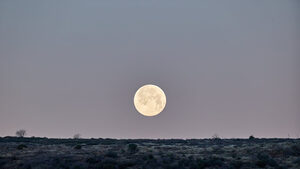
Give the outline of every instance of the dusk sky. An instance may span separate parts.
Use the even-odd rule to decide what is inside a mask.
[[[216,133],[223,138],[246,138],[253,134],[257,137],[300,137],[300,0],[259,0],[195,1],[171,0],[167,1],[153,0],[129,1],[124,0],[108,1],[50,0],[46,1],[34,0],[0,0],[0,136],[14,135],[17,129],[27,129],[28,136],[53,137],[72,137],[76,132],[87,138],[209,138]],[[154,84],[162,88],[166,95],[167,103],[163,112],[156,116],[146,117],[137,112],[133,103],[134,94],[143,84]]]

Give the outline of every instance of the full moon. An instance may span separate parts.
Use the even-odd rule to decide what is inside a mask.
[[[157,115],[161,112],[162,112],[165,107],[166,103],[166,96],[163,90],[159,87],[155,85],[149,84],[147,84],[138,89],[135,94],[134,99],[134,105],[138,112],[145,116],[153,116]]]

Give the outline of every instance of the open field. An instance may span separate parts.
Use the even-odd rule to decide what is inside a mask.
[[[123,139],[119,140],[113,139],[67,139],[27,138],[5,137],[0,139],[0,169],[15,169],[20,168],[31,169],[48,169],[52,168],[73,169],[89,168],[110,169],[122,169],[129,168],[136,169],[140,168],[151,169],[157,168],[180,169],[190,168],[194,169],[209,168],[230,168],[234,169],[243,168],[300,168],[300,139],[218,139],[197,139],[183,140],[179,139],[157,140],[151,140],[137,139],[127,140]]]

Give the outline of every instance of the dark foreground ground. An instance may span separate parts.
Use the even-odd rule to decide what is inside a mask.
[[[234,169],[243,168],[300,168],[300,139],[200,139],[182,140],[178,139],[164,140],[143,140],[139,139],[131,140],[99,139],[58,139],[36,138],[25,138],[5,137],[0,139],[0,169],[15,169],[20,168],[31,169],[47,169],[51,168],[60,169],[79,169],[83,168],[116,169],[123,169],[127,168],[138,169],[138,168],[153,169],[165,168],[170,169],[182,169],[189,168],[193,169],[210,168],[230,168]]]

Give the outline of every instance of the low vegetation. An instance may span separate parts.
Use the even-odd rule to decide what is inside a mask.
[[[33,138],[23,137],[0,137],[0,168],[11,169],[17,168],[22,169],[28,168],[37,169],[41,168],[50,169],[54,168],[71,169],[83,169],[87,168],[96,169],[137,169],[141,168],[148,169],[158,168],[163,169],[193,169],[216,168],[236,169],[257,168],[272,168],[276,169],[283,168],[300,168],[300,139],[261,139],[257,138],[241,139],[220,139],[219,137],[211,139],[172,139],[168,140],[160,139],[156,140],[138,139],[120,139],[54,139],[31,137]]]
[[[16,132],[16,136],[19,137],[23,137],[27,134],[26,131],[27,130],[21,129],[17,131]]]
[[[27,148],[27,146],[23,144],[19,144],[17,147],[18,150],[23,150],[21,149]]]
[[[255,138],[252,134],[250,137],[249,135],[249,140],[254,140]]]
[[[81,145],[77,145],[73,148],[78,150],[82,148],[82,146]]]
[[[128,145],[128,150],[130,153],[134,153],[138,151],[137,145],[132,143]]]

